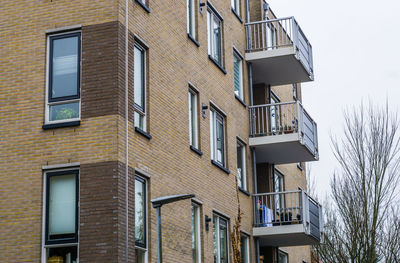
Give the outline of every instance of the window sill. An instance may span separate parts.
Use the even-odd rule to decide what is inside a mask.
[[[150,10],[148,6],[147,6],[142,2],[140,0],[136,0],[137,3],[148,13],[150,13]]]
[[[53,129],[67,127],[80,126],[81,121],[80,120],[78,121],[74,121],[58,123],[48,124],[44,124],[42,127],[43,130]]]
[[[200,156],[204,155],[203,154],[201,151],[194,147],[195,146],[190,145],[190,149],[194,152]]]
[[[232,8],[231,9],[232,11],[237,18],[240,22],[241,23],[243,24],[243,21],[239,14],[236,12],[237,11]]]
[[[222,165],[217,162],[213,160],[211,160],[211,163],[219,168],[225,172],[225,173],[230,174],[230,171],[226,168],[222,166]]]
[[[137,127],[135,127],[135,131],[137,132],[149,140],[152,139],[152,136],[148,133],[141,129]]]
[[[250,196],[250,193],[244,189],[240,187],[238,187],[238,190],[244,194],[248,196]]]
[[[187,33],[189,39],[198,47],[200,47],[200,43],[189,33]]]
[[[210,60],[225,74],[227,74],[226,70],[210,55],[208,55]]]
[[[238,96],[235,94],[235,97],[242,105],[243,106],[246,108],[247,108],[247,104]]]

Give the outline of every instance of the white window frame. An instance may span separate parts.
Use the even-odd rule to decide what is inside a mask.
[[[51,170],[47,170],[43,172],[43,187],[42,200],[44,200],[42,203],[42,232],[41,251],[42,249],[41,258],[41,263],[47,263],[47,259],[48,249],[52,248],[67,247],[76,247],[77,251],[77,259],[76,263],[79,263],[79,246],[80,220],[80,171],[79,167],[70,167],[66,168],[62,168],[58,169],[56,168]],[[57,172],[70,171],[75,171],[78,170],[78,192],[79,198],[77,203],[78,207],[77,222],[78,227],[77,231],[78,235],[78,242],[71,243],[57,244],[47,245],[45,244],[46,236],[46,227],[47,221],[46,223],[47,189],[47,173]]]
[[[240,16],[240,0],[231,0],[231,6],[232,8],[237,14],[238,15]]]
[[[212,6],[208,3],[207,14],[207,24],[208,46],[208,53],[211,58],[222,67],[223,65],[223,49],[224,51],[223,42],[223,20],[222,18]],[[220,31],[220,35],[219,39],[220,43],[220,50],[219,59],[215,58],[214,54],[217,48],[217,43],[214,43],[214,36],[212,32],[212,27],[214,23],[214,19],[217,19],[219,23]]]
[[[245,248],[247,252],[247,257],[246,259],[247,261],[243,263],[250,263],[250,250],[249,246],[250,240],[249,236],[247,234],[241,233],[241,237],[244,237],[246,240],[246,246]]]
[[[138,105],[137,105],[134,100],[134,126],[146,132],[147,132],[147,115],[146,111],[147,107],[147,98],[146,100],[147,92],[147,80],[146,82],[147,74],[147,48],[141,44],[135,41],[134,48],[134,49],[138,48],[137,49],[142,52],[143,58],[142,72],[143,76],[143,85],[142,83],[143,89],[142,93],[143,101],[143,107]],[[139,120],[140,122],[140,115],[143,119],[143,127],[140,127]]]
[[[289,261],[289,257],[288,253],[280,249],[278,249],[278,263],[280,263],[279,260],[279,255],[284,255],[286,258],[286,262],[284,263],[288,263]]]
[[[240,85],[239,90],[239,94],[236,94],[235,80],[234,83],[234,89],[235,95],[241,99],[242,100],[244,100],[243,87],[243,58],[240,54],[239,52],[234,49],[233,55],[234,57],[234,64],[235,62],[235,57],[238,61],[239,59],[239,81]],[[235,75],[235,72],[234,73]]]
[[[190,87],[188,92],[188,96],[189,122],[189,133],[190,145],[197,149],[199,149],[199,142],[198,121],[198,93],[191,88]],[[195,105],[192,105],[192,95],[194,98]],[[192,120],[192,115],[194,116],[194,120]],[[194,124],[194,127],[191,125]],[[192,114],[193,112],[194,110],[194,114]]]
[[[195,6],[196,0],[187,0],[187,33],[195,39],[196,39],[196,20],[195,16],[196,12],[195,13],[196,8],[196,4]],[[192,7],[192,11],[190,14],[190,10],[189,5],[193,6]],[[190,26],[191,24],[191,28]]]
[[[47,45],[46,50],[46,77],[45,108],[45,124],[52,124],[72,122],[81,120],[81,95],[82,73],[82,34],[81,30],[74,30],[72,31],[64,32],[60,33],[48,34],[46,40]],[[80,38],[79,42],[80,44],[79,50],[80,50],[79,58],[80,56],[79,67],[79,98],[75,99],[53,102],[49,102],[49,92],[50,84],[49,86],[50,70],[50,46],[51,46],[50,42],[52,37],[66,35],[75,33],[80,33]],[[79,117],[75,118],[60,120],[56,120],[50,121],[50,106],[62,104],[73,103],[75,102],[79,102]]]
[[[197,258],[192,260],[196,263],[201,263],[202,256],[201,245],[201,222],[200,218],[201,214],[200,212],[201,206],[198,204],[194,202],[192,202],[192,210],[194,207],[195,214],[196,212],[197,219],[195,223],[197,230],[198,228],[197,234],[195,238],[197,239]]]
[[[239,183],[243,183],[243,185],[238,187],[244,190],[247,190],[247,179],[246,174],[247,170],[246,163],[246,144],[241,141],[243,140],[237,139],[237,145],[239,145],[241,146],[242,164],[243,168],[242,175],[242,181]],[[239,170],[237,173],[237,176],[239,176]],[[237,162],[238,164],[238,159]]]
[[[213,107],[211,107],[210,112],[210,139],[211,159],[213,160],[223,167],[226,167],[226,158],[227,160],[226,153],[226,117],[221,113]],[[224,134],[223,149],[223,159],[221,164],[221,162],[217,160],[217,136],[216,132],[217,120],[217,116],[218,114],[223,121],[223,127],[224,131],[223,136]]]
[[[216,228],[215,228],[217,231],[216,235],[217,243],[217,253],[218,262],[216,263],[220,263],[221,244],[220,243],[220,220],[221,218],[226,221],[227,227],[226,225],[227,237],[226,241],[227,263],[231,262],[230,261],[230,251],[229,247],[230,241],[229,224],[229,220],[219,215],[214,213],[212,217],[216,218]],[[214,256],[216,255],[213,252]]]
[[[145,254],[145,262],[143,263],[148,263],[148,251],[149,247],[148,234],[149,229],[148,226],[148,217],[149,213],[148,208],[148,197],[149,199],[148,190],[148,179],[145,177],[137,173],[135,173],[135,184],[136,182],[136,178],[139,178],[139,180],[143,181],[145,185],[145,219],[146,217],[145,224],[145,242],[146,240],[145,248],[141,247],[136,245],[136,239],[135,242],[135,249],[143,251]]]

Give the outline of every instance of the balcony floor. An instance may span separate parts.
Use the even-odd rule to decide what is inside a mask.
[[[253,83],[267,83],[271,85],[280,85],[313,81],[313,77],[307,71],[300,60],[296,59],[296,53],[293,46],[292,47],[280,48],[262,51],[249,52],[245,54],[246,61],[251,62],[253,66]]]
[[[318,160],[318,157],[314,156],[304,144],[302,144],[299,133],[292,133],[290,134],[286,134],[270,136],[265,136],[249,138],[249,146],[255,147],[257,163],[268,163],[281,164],[314,161]]]
[[[310,235],[306,234],[306,232],[303,224],[295,224],[291,225],[287,225],[268,227],[253,227],[253,237],[259,237],[260,242],[260,246],[292,246],[313,245],[317,245],[320,241]]]

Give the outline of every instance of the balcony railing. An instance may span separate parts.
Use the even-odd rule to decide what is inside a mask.
[[[312,47],[296,20],[292,17],[287,17],[285,18],[275,19],[253,22],[245,24],[247,39],[247,48],[246,52],[251,53],[251,52],[270,51],[293,47],[295,51],[296,57],[303,65],[305,69],[313,80],[313,70]]]
[[[292,102],[258,105],[249,107],[250,111],[250,137],[275,136],[296,133],[298,133],[303,144],[307,147],[310,152],[316,156],[318,155],[317,125],[307,112],[305,110],[299,101],[292,101]]]
[[[311,236],[320,241],[323,228],[322,209],[321,205],[312,198],[305,192],[301,189],[296,191],[291,191],[267,193],[257,194],[253,195],[255,208],[254,211],[254,227],[273,227],[291,225],[297,225],[301,224],[304,225],[304,230],[306,234]]]

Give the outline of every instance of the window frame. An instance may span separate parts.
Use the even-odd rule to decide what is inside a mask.
[[[224,54],[223,35],[223,19],[221,16],[213,6],[208,2],[207,3],[207,27],[208,49],[208,54],[211,59],[218,65],[222,68],[224,63],[224,57],[223,52]],[[220,34],[219,35],[219,50],[216,43],[214,43],[214,32],[211,36],[211,32],[213,31],[211,27],[214,25],[215,21],[216,19],[218,22]],[[215,53],[215,49],[218,49],[219,55],[218,59],[216,58]]]
[[[226,143],[226,116],[213,106],[211,106],[210,111],[210,136],[211,136],[210,140],[211,144],[210,143],[211,153],[211,159],[226,169],[227,165],[226,148],[227,148]],[[222,120],[223,133],[223,139],[222,146],[223,144],[222,154],[223,156],[222,161],[218,161],[217,152],[218,152],[217,145],[217,125],[218,119]]]
[[[136,198],[136,181],[138,181],[144,185],[144,212],[144,243],[141,243],[136,240],[136,235],[135,238],[135,248],[138,248],[146,251],[147,254],[148,246],[148,206],[148,188],[147,179],[137,174],[135,174],[135,200]],[[135,216],[136,214],[136,209],[135,211]],[[136,223],[135,221],[135,225],[136,227]],[[135,202],[136,204],[136,199]]]
[[[44,223],[44,247],[47,248],[48,246],[59,245],[66,246],[64,245],[69,245],[73,246],[79,243],[79,186],[79,169],[65,169],[67,170],[47,171],[45,173],[45,200]],[[63,238],[51,240],[49,238],[49,219],[50,209],[49,205],[50,193],[50,178],[54,176],[70,175],[71,174],[75,174],[75,203],[76,201],[75,208],[75,230],[74,237],[70,238]]]
[[[217,254],[216,256],[215,253],[215,246],[214,249],[214,263],[215,261],[215,257],[217,256],[218,261],[215,263],[229,263],[230,254],[229,245],[230,240],[229,225],[229,220],[226,218],[219,215],[215,213],[213,213],[213,245],[215,245],[214,242],[214,233],[215,229],[217,229],[216,238],[217,250]],[[221,218],[226,224],[226,229],[225,227],[226,235],[226,241],[225,245],[226,253],[226,258],[225,262],[221,262],[221,246],[220,239],[221,227],[220,229],[221,224],[220,222]],[[214,223],[214,219],[216,219],[216,222],[217,228]]]
[[[82,34],[81,30],[72,30],[74,31],[53,33],[47,34],[46,39],[46,44],[47,48],[46,53],[46,83],[45,106],[45,124],[51,124],[66,123],[71,122],[80,121],[81,117],[81,82],[82,74],[81,70],[82,66]],[[54,40],[72,37],[78,36],[78,46],[77,81],[77,94],[55,98],[52,98],[53,84],[53,71],[52,73],[53,65],[53,59]],[[74,118],[58,120],[50,120],[50,110],[51,106],[66,104],[71,103],[75,103],[78,102],[78,117]]]
[[[244,94],[243,75],[243,57],[234,47],[233,52],[233,64],[234,88],[234,92],[235,96],[239,98],[240,100],[244,101]],[[235,77],[235,59],[239,60],[239,81],[240,85],[239,90],[239,94],[240,95],[236,94]]]
[[[245,248],[247,252],[245,253],[247,254],[246,261],[244,261],[242,260],[242,263],[250,263],[250,239],[249,235],[245,234],[246,233],[241,232],[241,239],[245,237],[246,241],[246,246]],[[241,259],[243,259],[243,255],[241,250],[241,257],[242,257]],[[241,240],[241,244],[242,244],[242,240]]]
[[[147,81],[147,56],[148,48],[142,44],[135,40],[134,47],[134,52],[135,54],[135,48],[141,52],[141,76],[142,80],[141,87],[142,96],[141,97],[141,105],[137,104],[134,96],[134,101],[133,105],[134,111],[134,127],[146,132],[148,131],[147,118]],[[134,85],[133,89],[135,95],[135,81],[133,85]],[[143,126],[140,125],[141,121],[143,121]],[[134,70],[134,80],[135,80],[135,68]],[[134,59],[136,59],[134,54]]]
[[[293,83],[295,84],[292,84],[292,90],[293,98],[296,102],[298,100],[298,96],[297,91],[298,91],[297,84]]]
[[[187,6],[187,34],[191,36],[192,38],[196,40],[197,39],[196,34],[197,34],[196,25],[196,0],[186,0]],[[192,4],[192,11],[190,14],[189,9],[190,11],[189,5]],[[190,26],[191,25],[193,26]]]
[[[195,224],[197,228],[197,234],[195,238],[197,239],[197,246],[196,250],[197,258],[191,258],[193,259],[193,263],[201,263],[202,261],[201,239],[201,205],[196,203],[192,201],[191,209],[194,209],[194,211],[197,215],[196,221]],[[193,231],[192,233],[192,243],[193,241]],[[193,226],[193,217],[192,219],[192,228]]]
[[[278,248],[277,251],[277,259],[278,263],[280,263],[279,260],[279,255],[284,255],[286,259],[286,262],[284,263],[288,263],[289,261],[289,254],[286,252]]]
[[[195,149],[199,149],[199,133],[199,104],[198,93],[189,83],[188,95],[188,99],[189,119],[189,138],[190,146],[194,147]],[[193,107],[192,102],[192,97],[193,95],[195,104]],[[195,118],[194,122],[192,119],[192,114]],[[193,126],[192,124],[194,124],[194,128]],[[194,114],[193,112],[194,109]],[[194,130],[194,135],[193,133]]]
[[[231,0],[231,7],[234,12],[240,17],[240,0]]]
[[[241,155],[242,161],[241,159],[243,169],[242,171],[241,180],[242,178],[241,182],[238,177],[238,185],[239,189],[241,189],[247,191],[247,175],[246,156],[246,145],[241,139],[237,138],[237,146],[240,145],[241,151]],[[237,170],[239,165],[239,160],[237,158]],[[239,170],[237,173],[237,177],[239,174]],[[240,181],[241,185],[239,187],[239,183]],[[238,148],[240,147],[236,147],[238,152]]]

